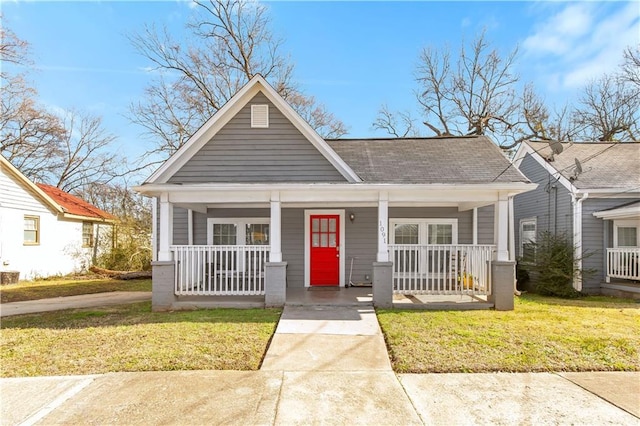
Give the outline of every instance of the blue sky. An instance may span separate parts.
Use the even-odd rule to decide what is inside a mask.
[[[305,93],[314,96],[347,125],[350,137],[385,136],[371,127],[380,105],[386,102],[391,110],[408,110],[416,112],[414,72],[420,49],[429,46],[458,48],[462,39],[471,39],[484,29],[489,40],[505,54],[519,45],[518,71],[524,83],[531,81],[550,104],[562,104],[575,98],[578,89],[591,78],[616,69],[625,46],[640,43],[640,2],[294,2],[267,2],[274,32],[284,40],[283,49],[296,65],[295,76]],[[76,109],[102,116],[107,130],[118,137],[117,147],[131,157],[143,152],[147,142],[140,137],[140,129],[125,118],[129,104],[139,99],[152,76],[144,70],[151,64],[134,52],[126,36],[142,29],[144,24],[166,24],[173,34],[185,35],[184,26],[193,10],[188,1],[140,2],[117,1],[77,2],[3,1],[1,5],[4,24],[31,44],[35,68],[29,76],[38,91],[40,101],[52,109]]]

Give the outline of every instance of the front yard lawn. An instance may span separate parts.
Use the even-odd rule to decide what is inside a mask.
[[[0,289],[0,302],[5,303],[30,300],[86,294],[117,291],[151,291],[151,279],[129,280],[117,280],[106,278],[95,278],[60,278],[31,281],[24,281],[17,284],[3,285]]]
[[[487,372],[584,371],[640,370],[640,304],[630,300],[596,297],[568,300],[529,295],[516,298],[515,310],[507,312],[487,311],[420,311],[378,310],[377,315],[386,340],[394,370],[401,373],[461,372]]]
[[[0,339],[0,377],[91,374],[120,371],[192,370],[211,369],[258,370],[270,339],[275,330],[281,311],[273,309],[218,309],[159,313],[151,312],[150,302],[95,309],[81,309],[3,318]]]

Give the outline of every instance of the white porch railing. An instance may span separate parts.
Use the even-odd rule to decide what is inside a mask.
[[[491,293],[491,262],[495,249],[495,245],[403,245],[395,244],[389,245],[390,259],[393,263],[393,275],[394,293],[401,294],[468,294],[487,295]]]
[[[175,264],[175,295],[201,295],[205,296],[238,295],[265,295],[265,265],[269,260],[270,245],[231,246],[225,245],[176,245],[171,247]]]
[[[624,248],[607,248],[607,278],[616,278],[634,280],[640,280],[640,248],[630,247]]]

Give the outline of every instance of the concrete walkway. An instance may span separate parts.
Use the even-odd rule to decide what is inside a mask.
[[[77,308],[86,308],[115,305],[129,303],[133,303],[151,300],[151,292],[130,292],[118,291],[63,297],[51,298],[0,304],[0,317],[53,311]]]
[[[369,424],[409,425],[416,424],[544,425],[549,424],[599,424],[640,425],[640,373],[617,372],[595,373],[396,374],[392,371],[382,334],[372,307],[360,305],[339,307],[321,306],[285,307],[260,371],[180,371],[133,373],[113,373],[87,376],[19,378],[0,379],[1,425],[95,424],[128,425],[168,424],[183,425],[202,424],[275,425],[324,424],[334,425]]]

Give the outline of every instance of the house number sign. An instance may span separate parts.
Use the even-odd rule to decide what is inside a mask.
[[[387,236],[385,224],[381,221],[379,223],[379,229],[380,235],[382,239],[382,241],[385,245],[387,242]]]

